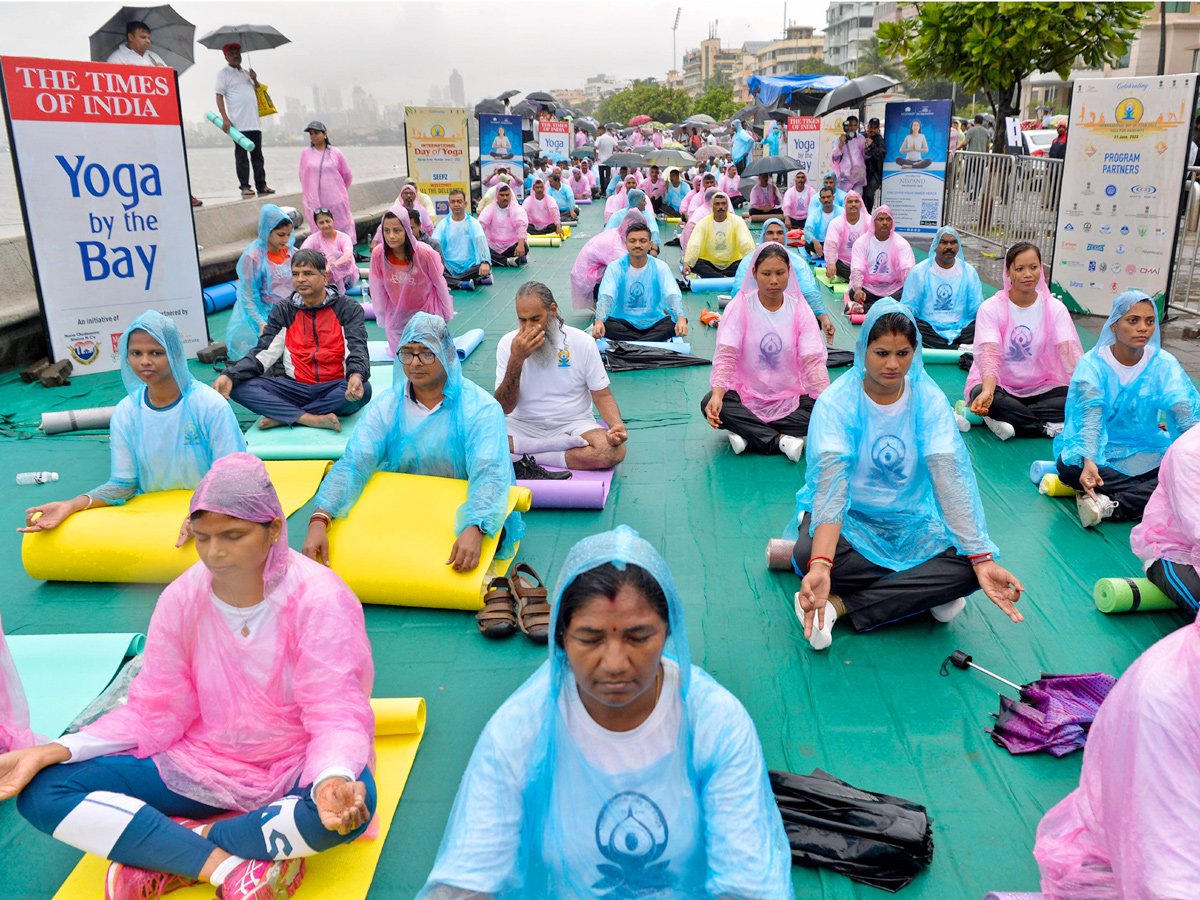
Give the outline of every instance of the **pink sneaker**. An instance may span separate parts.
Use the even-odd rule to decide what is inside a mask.
[[[284,900],[293,896],[300,885],[305,871],[305,859],[290,859],[279,861],[247,860],[235,868],[217,891],[217,900]]]
[[[194,886],[197,882],[176,875],[128,866],[113,862],[108,867],[105,884],[105,900],[156,900],[166,894],[182,888]]]

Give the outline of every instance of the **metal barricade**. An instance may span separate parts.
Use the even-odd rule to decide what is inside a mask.
[[[1197,229],[1200,219],[1200,167],[1189,167],[1180,206],[1180,214],[1175,237],[1175,256],[1171,295],[1169,299],[1170,312],[1200,315],[1200,273],[1196,272],[1200,250],[1200,234]]]

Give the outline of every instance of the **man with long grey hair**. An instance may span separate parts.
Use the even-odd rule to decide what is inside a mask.
[[[502,337],[498,345],[495,396],[507,416],[510,449],[518,478],[570,477],[545,470],[545,465],[562,469],[591,470],[611,468],[625,458],[627,434],[594,338],[579,329],[564,324],[550,288],[532,280],[518,288],[515,304],[520,327]],[[604,422],[595,420],[593,405]]]

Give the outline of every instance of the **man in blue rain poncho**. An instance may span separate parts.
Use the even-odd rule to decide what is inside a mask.
[[[731,146],[731,152],[733,163],[737,168],[739,175],[750,162],[750,155],[756,142],[754,134],[744,127],[740,120],[734,119],[732,123],[734,130]]]
[[[27,509],[24,532],[49,531],[77,511],[104,506],[118,506],[140,493],[195,488],[217,458],[245,450],[245,441],[230,405],[219,393],[194,378],[188,370],[183,343],[174,321],[151,309],[134,320],[118,342],[122,379],[128,395],[119,402],[110,421],[111,468],[108,482],[72,500],[51,502]]]
[[[550,172],[546,192],[557,203],[560,214],[560,219],[568,224],[572,224],[577,220],[579,211],[573,192],[564,182],[562,176],[562,170],[556,166]]]
[[[704,897],[773,900],[792,897],[790,851],[753,723],[738,700],[690,660],[682,603],[664,559],[626,525],[576,543],[564,564],[552,597],[550,658],[495,712],[478,741],[461,784],[434,867],[421,894],[422,900],[487,897],[496,900],[580,900],[602,896],[681,900]]]
[[[449,192],[448,199],[451,215],[441,220],[434,230],[433,237],[440,247],[444,265],[444,274],[448,287],[453,290],[474,290],[477,284],[488,285],[492,284],[490,263],[491,255],[486,235],[479,221],[467,212],[468,203],[465,192],[457,187]]]
[[[832,188],[822,187],[810,205],[804,227],[805,248],[810,257],[823,258],[825,254],[824,244],[831,224],[845,211],[835,203],[835,194]]]
[[[817,319],[826,338],[827,343],[832,344],[836,328],[824,305],[819,288],[811,268],[806,260],[802,259],[797,250],[786,246],[786,231],[783,221],[778,218],[770,218],[763,223],[763,244],[774,242],[782,246],[787,250],[801,292]],[[732,296],[741,291],[751,267],[754,253],[743,258],[734,276]]]
[[[646,193],[639,189],[634,189],[628,193],[629,206],[615,212],[610,217],[603,230],[605,231],[618,229],[630,210],[637,209],[643,215],[650,230],[651,238],[651,255],[657,256],[661,247],[660,232],[657,220],[652,210],[647,210],[648,201]]]
[[[1117,296],[1095,347],[1080,358],[1073,373],[1066,402],[1064,431],[1053,440],[1061,481],[1082,492],[1077,498],[1080,521],[1087,528],[1104,519],[1126,521],[1139,520],[1158,482],[1158,470],[1166,450],[1177,437],[1200,421],[1200,397],[1185,370],[1172,354],[1162,349],[1157,310],[1146,293],[1132,289]],[[1167,430],[1158,427],[1165,417]]]
[[[976,313],[984,300],[981,281],[975,268],[965,260],[958,233],[947,225],[937,231],[932,242],[930,256],[914,266],[904,284],[903,301],[913,311],[924,349],[950,349],[974,342]]]
[[[599,287],[592,335],[596,338],[606,337],[612,340],[665,341],[675,336],[687,336],[688,327],[679,287],[666,263],[648,254],[651,248],[651,231],[644,223],[635,223],[626,230],[626,255],[608,265]]]
[[[238,276],[237,298],[227,324],[226,339],[229,360],[235,363],[253,350],[264,327],[271,308],[275,303],[288,301],[292,293],[291,255],[295,252],[293,223],[280,207],[273,204],[265,204],[260,208],[257,238],[246,247],[238,261],[236,269]]]
[[[492,395],[463,377],[459,359],[446,323],[440,317],[418,311],[408,323],[399,341],[392,391],[375,397],[353,432],[343,455],[322,482],[302,552],[320,562],[329,565],[327,529],[333,518],[348,516],[371,475],[380,470],[468,480],[467,498],[455,515],[455,540],[448,562],[456,571],[468,571],[478,566],[483,536],[501,535],[496,559],[510,558],[525,529],[519,511],[507,512],[508,491],[514,484],[504,412]]]
[[[1017,579],[993,561],[999,552],[989,538],[974,473],[946,395],[924,371],[920,340],[910,311],[890,297],[872,304],[856,343],[854,368],[834,382],[817,400],[809,422],[806,479],[784,537],[796,539],[792,567],[804,581],[795,596],[795,611],[814,650],[828,649],[834,620],[846,616],[860,633],[929,610],[938,621],[949,622],[966,607],[965,597],[979,588],[1016,623],[1024,619],[1015,606],[1023,587]]]

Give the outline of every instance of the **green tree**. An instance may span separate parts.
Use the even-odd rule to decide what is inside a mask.
[[[904,69],[890,55],[882,51],[879,38],[874,35],[867,44],[860,46],[858,50],[856,76],[862,76],[872,74],[878,74],[899,80],[905,78]]]
[[[718,121],[723,121],[728,118],[742,106],[734,98],[734,93],[731,86],[717,84],[710,82],[704,92],[695,101],[691,114],[706,114]]]
[[[681,89],[674,89],[640,80],[624,90],[605,97],[600,104],[596,117],[601,122],[626,122],[639,115],[648,115],[652,120],[667,123],[683,121],[691,112],[692,99],[688,93]]]
[[[829,64],[817,59],[805,59],[797,62],[794,69],[794,74],[809,75],[838,75],[843,74],[841,69],[836,66]]]
[[[1074,64],[1093,69],[1116,64],[1129,48],[1152,2],[926,2],[917,4],[917,17],[879,25],[880,50],[884,55],[902,59],[907,71],[920,73],[925,78],[943,78],[960,82],[968,91],[983,90],[997,120],[993,152],[1005,152],[1004,118],[1018,114],[1022,82],[1034,72],[1053,72],[1066,81]]]

